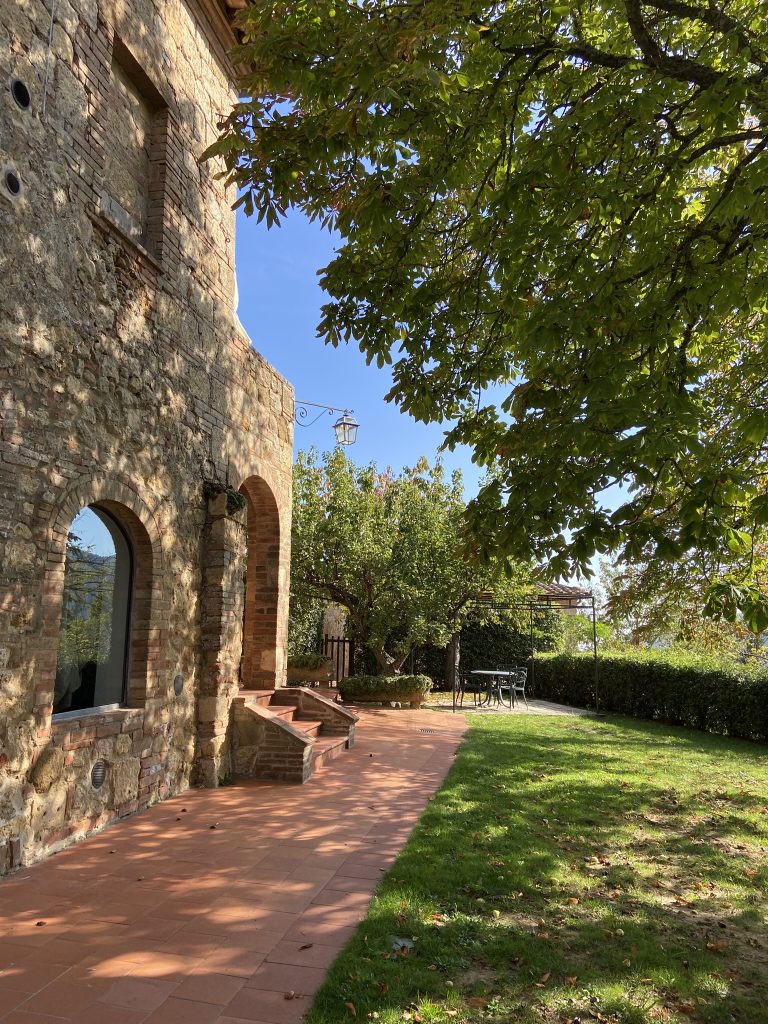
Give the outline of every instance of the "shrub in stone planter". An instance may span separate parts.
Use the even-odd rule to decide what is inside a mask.
[[[327,681],[333,678],[333,660],[321,654],[308,653],[289,657],[287,668],[287,681],[292,682],[314,682]]]
[[[344,701],[376,702],[388,703],[393,702],[406,702],[413,708],[418,708],[430,691],[432,684],[431,679],[426,675],[404,676],[387,676],[361,675],[346,678],[339,683],[339,691]]]

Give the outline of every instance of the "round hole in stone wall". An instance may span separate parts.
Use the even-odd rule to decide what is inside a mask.
[[[176,696],[180,696],[183,690],[184,682],[182,674],[178,674],[174,677],[173,684],[174,693]]]
[[[25,110],[29,110],[31,103],[31,94],[26,84],[21,79],[13,79],[11,83],[11,90],[13,98],[20,109]]]
[[[106,779],[107,771],[107,763],[103,760],[98,760],[93,766],[91,772],[91,782],[94,789],[100,789],[103,785]]]
[[[21,182],[17,174],[11,170],[6,170],[4,174],[4,181],[6,189],[13,197],[17,197],[21,191]]]

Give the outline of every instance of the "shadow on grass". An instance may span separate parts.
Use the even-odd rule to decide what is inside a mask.
[[[475,723],[442,789],[431,804],[395,865],[382,881],[367,918],[330,973],[308,1019],[313,1024],[329,1024],[352,1014],[380,1020],[552,1021],[608,1019],[631,1024],[660,1021],[761,1024],[767,1020],[765,885],[768,878],[760,844],[767,841],[765,791],[768,774],[764,747],[659,725],[619,720],[496,718]],[[396,937],[413,944],[404,957],[392,950]]]

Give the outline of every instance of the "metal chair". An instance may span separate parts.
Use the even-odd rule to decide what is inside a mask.
[[[460,674],[459,697],[459,705],[463,707],[463,702],[465,693],[471,693],[473,697],[473,704],[476,706],[482,702],[487,692],[487,683],[483,682],[482,677],[473,677],[471,673],[463,670]]]
[[[518,697],[522,697],[527,709],[529,706],[526,694],[527,668],[514,665],[497,665],[498,671],[511,673],[505,677],[501,676],[495,681],[501,700],[505,690],[509,692],[509,707],[513,707]]]

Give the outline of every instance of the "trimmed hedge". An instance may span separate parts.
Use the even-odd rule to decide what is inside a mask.
[[[403,676],[388,676],[361,675],[344,678],[337,686],[343,700],[379,701],[383,702],[410,701],[414,699],[423,699],[430,691],[433,681],[426,675]]]
[[[708,665],[667,660],[657,656],[599,655],[599,693],[601,710],[697,729],[711,733],[768,742],[768,676]],[[529,696],[585,708],[595,708],[594,662],[590,654],[544,655],[536,658],[533,679],[528,688]]]
[[[512,621],[504,620],[500,622],[481,622],[471,621],[464,624],[460,637],[460,664],[463,671],[488,668],[501,664],[525,664],[530,656],[531,648],[530,634],[526,628],[520,629]],[[446,648],[427,646],[416,650],[412,667],[416,672],[428,675],[432,678],[436,690],[449,689],[445,676]],[[536,615],[534,634],[534,649],[537,653],[550,652],[555,649],[560,627],[559,614],[549,610],[545,615]]]

